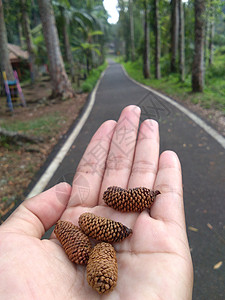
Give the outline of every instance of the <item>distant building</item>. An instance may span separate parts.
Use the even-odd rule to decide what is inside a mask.
[[[26,51],[22,50],[20,46],[8,43],[9,58],[12,65],[13,70],[16,70],[20,80],[21,80],[27,71],[29,72],[29,56],[28,51]],[[1,75],[1,70],[0,73],[0,95],[5,95],[5,91],[2,74]]]
[[[23,72],[24,69],[29,70],[29,56],[28,51],[26,51],[22,50],[20,46],[8,43],[9,57],[10,61],[12,65],[13,70],[16,70],[20,79],[22,78]]]

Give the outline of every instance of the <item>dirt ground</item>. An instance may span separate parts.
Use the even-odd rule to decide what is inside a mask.
[[[23,87],[23,92],[27,103],[27,107],[15,106],[13,115],[6,110],[5,102],[5,98],[0,98],[0,128],[3,123],[11,126],[19,121],[26,125],[33,121],[34,128],[28,128],[24,131],[19,131],[19,133],[25,133],[30,136],[40,138],[44,141],[36,144],[24,143],[17,145],[13,145],[0,142],[0,163],[1,167],[0,188],[0,219],[15,205],[15,201],[24,197],[24,192],[28,186],[34,175],[40,168],[43,164],[53,148],[59,140],[67,131],[77,117],[87,98],[87,94],[77,94],[75,98],[64,101],[57,99],[48,99],[51,93],[51,86],[48,78],[43,78],[43,80],[32,86]],[[52,115],[53,121],[48,124],[48,117],[50,120]],[[39,122],[42,121],[39,125],[35,125],[35,121]]]

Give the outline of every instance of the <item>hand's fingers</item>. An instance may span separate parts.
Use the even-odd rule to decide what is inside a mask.
[[[153,218],[161,220],[167,222],[175,223],[180,226],[185,227],[185,219],[184,212],[183,197],[182,176],[180,163],[176,153],[170,151],[166,151],[161,154],[159,161],[159,167],[156,179],[154,186],[154,190],[158,190],[162,193],[157,196],[154,204],[151,209],[151,215]]]
[[[32,198],[25,200],[12,214],[1,226],[0,229],[9,232],[15,232],[24,234],[36,237],[41,238],[45,232],[52,226],[56,223],[56,221],[60,218],[66,207],[70,196],[71,190],[71,186],[66,183],[61,183],[48,190]]]
[[[100,204],[103,204],[103,200],[101,198],[103,193],[109,186],[116,185],[125,188],[127,187],[128,181],[132,167],[137,134],[139,124],[139,120],[141,111],[139,107],[131,105],[123,110],[121,114],[115,129],[112,139],[110,148],[107,159],[105,172],[104,175],[100,195]]]
[[[155,179],[158,166],[159,148],[159,140],[158,123],[153,120],[145,120],[141,125],[139,132],[138,137],[133,165],[131,174],[128,185],[129,188],[140,187],[140,186],[145,187],[152,189]]]
[[[103,123],[93,136],[79,164],[74,177],[71,196],[67,207],[74,207],[78,205],[91,207],[96,205],[98,201],[99,192],[105,167],[105,164],[109,148],[116,123],[115,121],[110,120]]]

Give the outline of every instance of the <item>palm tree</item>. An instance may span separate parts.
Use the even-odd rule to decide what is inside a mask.
[[[159,0],[154,0],[154,8],[155,26],[155,75],[156,79],[160,79],[161,77],[160,61],[161,51],[160,31],[159,8]]]
[[[32,40],[30,25],[28,13],[28,5],[26,0],[20,0],[21,9],[21,13],[23,28],[24,33],[26,42],[27,49],[29,54],[29,58],[30,68],[31,78],[32,82],[34,82],[36,78],[37,73],[35,65],[35,57],[34,46]]]
[[[183,82],[185,81],[185,38],[184,33],[185,35],[184,26],[184,7],[183,9],[184,4],[183,4],[182,0],[179,0],[179,67],[180,77],[180,81]]]
[[[205,0],[195,0],[195,44],[194,59],[192,69],[192,88],[193,92],[203,92],[204,84],[204,26],[204,20],[205,4]]]
[[[6,29],[4,20],[3,5],[2,0],[0,0],[0,66],[1,70],[6,72],[7,78],[9,80],[14,80],[14,76],[13,71],[9,58],[8,47],[8,43]]]
[[[63,61],[59,44],[59,39],[57,30],[55,22],[55,18],[52,5],[50,0],[38,0],[39,9],[41,18],[44,36],[48,54],[50,74],[51,79],[52,83],[52,96],[55,97],[60,96],[64,98],[69,98],[74,96],[74,92],[72,88],[71,83],[66,73]]]
[[[148,5],[147,0],[144,0],[144,37],[144,43],[143,60],[143,73],[145,78],[149,78],[150,76],[150,70],[149,53],[149,31],[148,10]]]
[[[61,6],[60,9],[61,13],[62,25],[62,29],[64,44],[65,50],[65,54],[66,60],[69,65],[72,82],[75,82],[75,65],[71,49],[69,34],[68,35],[69,27],[69,20],[67,12],[65,8],[66,7]]]
[[[171,0],[171,41],[171,72],[176,72],[177,68],[176,62],[177,58],[178,46],[178,38],[179,24],[179,20],[178,15],[179,17],[178,6],[178,0]]]
[[[90,66],[92,62],[92,54],[93,50],[97,55],[99,55],[100,57],[101,53],[99,50],[99,46],[101,45],[94,43],[92,43],[92,37],[101,35],[104,34],[100,31],[92,31],[88,33],[86,42],[78,42],[77,46],[72,49],[75,51],[81,50],[84,55],[85,55],[86,61],[86,66],[87,74],[89,74],[90,70]]]
[[[131,60],[134,61],[135,59],[135,52],[134,35],[134,28],[133,11],[133,0],[129,0],[129,13],[130,29],[130,35],[131,51]]]

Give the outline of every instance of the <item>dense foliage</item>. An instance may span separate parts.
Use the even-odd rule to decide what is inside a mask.
[[[195,92],[191,78],[202,70],[203,72],[203,86],[195,91],[207,91],[212,81],[219,86],[218,92],[223,93],[225,86],[221,86],[222,78],[224,78],[225,72],[224,50],[225,44],[224,34],[225,26],[225,1],[217,0],[191,0],[187,1],[177,0],[157,0],[148,0],[147,5],[149,16],[149,42],[150,48],[149,52],[150,62],[150,76],[153,80],[156,76],[155,68],[160,68],[162,77],[168,78],[172,76],[176,78],[177,82],[182,81],[189,85]],[[125,62],[132,61],[131,44],[132,40],[132,36],[127,33],[130,32],[130,1],[118,0],[119,20],[117,24],[112,26],[111,31],[115,46],[115,52],[123,56]],[[146,0],[133,0],[132,10],[133,10],[134,41],[135,47],[135,58],[137,63],[129,64],[129,71],[133,65],[134,69],[142,71],[143,67],[144,37],[144,13],[145,9],[144,4]],[[201,42],[196,42],[196,37],[199,32],[198,23],[196,26],[196,17],[195,10],[199,13],[199,6],[204,5],[202,8],[202,14],[199,18],[203,25],[202,31],[203,33]],[[197,62],[201,54],[204,62],[195,69],[193,74],[193,67],[194,57]],[[180,18],[182,18],[183,24],[183,51],[180,43],[181,35],[181,22]],[[198,50],[195,46],[202,42],[203,46],[198,57],[196,54]],[[159,23],[159,36],[156,30],[156,15]],[[156,49],[156,38],[160,39],[160,49]],[[159,67],[156,63],[156,55],[160,56]],[[174,35],[177,34],[177,41],[174,46]],[[175,66],[173,66],[172,60],[175,52]],[[179,4],[182,8],[184,14],[180,16],[180,9]],[[158,15],[155,14],[156,8],[156,3],[158,6]],[[183,66],[181,66],[181,54],[183,61]],[[173,26],[177,21],[177,29]],[[183,70],[184,77],[180,76]]]
[[[61,50],[67,71],[71,74],[71,61],[68,56],[68,53],[71,49],[71,56],[73,66],[76,73],[89,73],[92,68],[96,67],[104,62],[105,54],[105,44],[107,40],[107,33],[109,26],[107,19],[108,15],[104,8],[102,1],[96,0],[88,0],[84,1],[78,0],[51,0],[53,6],[60,43]],[[26,8],[22,6],[22,0],[3,0],[4,13],[7,32],[8,42],[14,44],[21,45],[23,49],[27,49],[22,19],[22,13],[25,8],[28,14],[30,29],[35,55],[37,65],[48,64],[46,45],[45,44],[40,16],[38,4],[38,0],[30,0],[26,1]],[[70,49],[68,52],[68,46]]]

